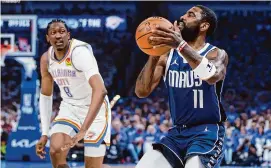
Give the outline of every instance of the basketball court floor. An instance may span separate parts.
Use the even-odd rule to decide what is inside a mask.
[[[36,162],[11,162],[1,161],[1,168],[51,168],[51,164],[50,163]],[[108,168],[135,168],[135,165],[133,164],[120,164],[116,165],[109,165]],[[70,168],[84,168],[84,163],[82,162],[70,162],[69,164]],[[251,167],[246,167],[228,166],[223,166],[220,168],[249,168]],[[256,168],[258,167],[254,167],[252,168]]]
[[[39,162],[11,162],[1,161],[1,168],[51,168],[51,164],[46,162],[47,163]],[[70,168],[84,168],[84,163],[82,162],[70,162],[69,164]],[[123,165],[119,164],[117,165],[111,165],[107,167],[110,168],[133,168],[136,166],[132,164],[129,165],[127,164]]]

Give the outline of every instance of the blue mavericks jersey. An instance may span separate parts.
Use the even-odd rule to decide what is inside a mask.
[[[171,50],[168,58],[167,63],[164,79],[168,92],[169,99],[169,103],[171,115],[174,125],[188,125],[211,124],[215,124],[222,121],[226,121],[226,116],[222,106],[220,102],[220,96],[222,89],[223,81],[220,81],[213,85],[209,85],[207,82],[203,81],[196,75],[195,75],[190,66],[180,53],[175,50]],[[205,56],[212,50],[216,48],[208,43],[198,52],[201,56]]]

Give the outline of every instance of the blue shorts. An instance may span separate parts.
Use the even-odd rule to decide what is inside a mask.
[[[159,143],[153,144],[153,148],[160,151],[165,157],[169,162],[173,168],[177,168],[184,167],[186,160],[190,157],[198,155],[203,165],[208,168],[219,167],[223,157],[224,151],[224,141],[225,129],[223,123],[219,124],[207,124],[190,127],[181,127],[177,126],[170,129],[167,136],[161,139]]]

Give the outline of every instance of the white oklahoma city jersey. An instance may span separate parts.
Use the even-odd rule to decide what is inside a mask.
[[[48,70],[59,87],[61,92],[61,96],[64,102],[74,105],[82,106],[83,105],[90,105],[92,92],[92,89],[88,81],[90,77],[96,74],[100,75],[95,57],[94,57],[92,49],[90,45],[84,42],[75,39],[71,39],[69,44],[69,48],[63,59],[59,60],[55,59],[53,47],[51,46],[48,51],[49,62]]]

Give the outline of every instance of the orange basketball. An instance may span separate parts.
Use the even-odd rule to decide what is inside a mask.
[[[140,49],[145,53],[152,56],[160,56],[164,54],[170,50],[171,48],[166,46],[160,47],[153,49],[153,45],[149,43],[149,38],[150,36],[154,36],[156,35],[152,34],[151,30],[156,28],[156,25],[158,25],[162,27],[170,28],[171,29],[173,28],[173,24],[169,21],[166,19],[162,17],[149,17],[140,23],[136,30],[136,34],[135,36],[136,42]]]

